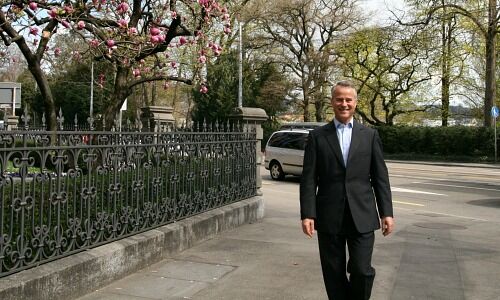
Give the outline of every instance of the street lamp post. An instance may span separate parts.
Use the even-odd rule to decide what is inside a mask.
[[[242,79],[242,65],[243,61],[242,48],[242,32],[241,21],[239,21],[239,48],[239,62],[238,66],[239,72],[239,77],[238,96],[238,107],[242,108]]]
[[[93,91],[94,75],[93,77],[94,71],[94,64],[92,59],[91,64],[91,81],[90,100],[90,104],[89,117],[91,121],[93,118]]]

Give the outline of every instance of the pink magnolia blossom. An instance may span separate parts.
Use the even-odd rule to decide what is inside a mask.
[[[224,31],[223,29],[224,33],[229,34],[231,33],[231,29],[228,27],[224,27]]]
[[[205,55],[201,55],[198,59],[199,62],[203,64],[206,63],[207,58],[206,57]]]
[[[61,23],[65,28],[70,28],[71,26],[69,22],[65,20],[62,20]]]
[[[29,4],[29,8],[34,11],[38,10],[37,9],[37,3],[35,2],[30,2]]]
[[[112,39],[110,39],[106,41],[106,44],[108,48],[111,48],[115,46],[115,41]]]
[[[227,13],[223,14],[223,15],[222,19],[226,21],[228,21],[230,17],[228,13]]]
[[[172,19],[175,19],[177,16],[177,12],[176,11],[172,11],[171,14]]]
[[[203,94],[206,94],[208,91],[208,89],[206,85],[202,84],[199,91]]]
[[[99,40],[95,39],[91,39],[93,40],[89,41],[89,45],[93,48],[97,48],[98,47],[100,43]]]
[[[76,61],[80,61],[82,57],[81,53],[78,51],[73,51],[73,59]]]
[[[121,2],[117,7],[117,8],[116,12],[121,15],[123,15],[127,13],[129,9],[129,5],[125,2]]]
[[[38,27],[32,26],[34,27],[30,27],[29,32],[30,30],[30,34],[35,35],[35,36],[38,35],[39,29]]]
[[[179,44],[182,45],[186,44],[187,43],[187,39],[183,36],[181,36],[179,40]]]
[[[54,54],[55,56],[59,56],[61,54],[62,50],[59,48],[55,48],[54,50]]]
[[[150,33],[152,36],[156,36],[160,34],[160,32],[161,32],[159,28],[155,27],[151,27],[153,28],[150,28]]]
[[[171,62],[170,64],[173,69],[176,69],[177,67],[177,63],[175,62]]]
[[[122,28],[126,28],[128,25],[128,21],[124,19],[120,19],[119,21],[118,19],[118,25]]]
[[[53,7],[48,13],[48,15],[52,18],[56,18],[57,16],[58,11],[57,8]]]
[[[161,43],[163,43],[165,41],[166,37],[165,35],[158,35],[159,41]]]
[[[158,35],[154,35],[150,37],[150,42],[154,44],[156,44],[160,43],[160,37]]]
[[[135,27],[130,27],[128,31],[129,35],[134,35],[138,34],[137,28]]]
[[[136,68],[137,69],[134,69],[132,73],[133,73],[133,76],[137,78],[141,76],[141,72],[140,69]]]
[[[105,81],[105,76],[102,72],[100,75],[99,73],[98,79],[98,83],[101,88],[103,88]]]
[[[77,25],[77,29],[80,30],[84,29],[85,27],[85,22],[81,20],[79,21],[78,21]]]
[[[70,6],[64,6],[64,12],[65,10],[66,14],[70,14],[74,12],[74,9]]]

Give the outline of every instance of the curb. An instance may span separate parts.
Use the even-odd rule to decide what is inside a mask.
[[[264,217],[264,206],[263,197],[256,196],[173,223],[117,241],[50,262],[0,279],[0,299],[9,300],[62,299],[72,299],[82,296],[157,262],[170,257],[174,254],[187,249],[203,241],[212,238],[219,233],[242,225],[260,220]]]
[[[414,164],[427,165],[444,166],[465,167],[483,168],[488,169],[500,169],[500,164],[494,164],[468,163],[446,162],[441,162],[419,161],[411,161],[399,160],[385,159],[386,164],[387,163],[393,163]]]

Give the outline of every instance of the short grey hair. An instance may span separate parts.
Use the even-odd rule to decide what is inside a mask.
[[[343,87],[352,88],[355,92],[356,98],[357,100],[357,90],[355,85],[352,81],[346,80],[341,80],[343,81],[338,81],[332,88],[331,92],[333,97],[334,92],[337,87]]]

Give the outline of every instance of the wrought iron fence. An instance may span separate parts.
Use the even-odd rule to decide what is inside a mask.
[[[0,270],[0,277],[46,262],[147,230],[218,207],[256,195],[256,148],[255,133],[246,126],[225,123],[221,125],[173,129],[169,127],[158,128],[156,132],[132,131],[73,131],[16,130],[0,132]]]

